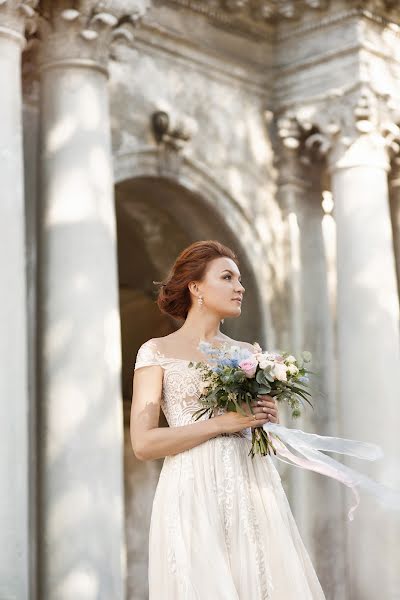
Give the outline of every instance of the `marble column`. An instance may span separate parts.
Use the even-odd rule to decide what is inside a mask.
[[[124,595],[125,560],[123,482],[123,426],[121,384],[121,359],[116,234],[107,78],[108,54],[113,32],[119,21],[118,15],[99,13],[90,20],[74,8],[61,11],[54,7],[41,50],[41,115],[40,130],[41,146],[40,285],[41,361],[40,468],[40,597],[48,600],[77,599],[122,600]]]
[[[285,240],[286,250],[285,254],[287,275],[285,283],[286,311],[279,328],[280,334],[280,347],[296,354],[303,349],[304,331],[302,288],[301,242],[298,219],[298,214],[301,210],[307,188],[307,184],[302,177],[298,157],[298,149],[299,143],[295,135],[289,135],[290,124],[282,118],[279,122],[279,130],[282,142],[278,150],[279,158],[278,197],[282,213],[283,225],[285,229]],[[311,551],[308,527],[307,510],[305,499],[306,494],[304,476],[301,471],[279,463],[278,467],[283,481],[287,482],[287,492],[296,521],[303,537],[307,537],[306,542]],[[294,426],[288,409],[282,407],[281,422],[288,427]],[[284,299],[280,298],[279,303],[282,308]]]
[[[400,371],[399,307],[388,197],[388,157],[385,142],[378,130],[372,130],[368,133],[360,133],[344,145],[340,137],[334,142],[328,155],[337,231],[337,311],[338,387],[343,419],[340,434],[346,437],[378,443],[384,451],[385,458],[371,463],[347,459],[346,463],[387,485],[400,488],[400,435],[399,388],[397,375]],[[395,598],[399,594],[400,530],[398,514],[387,513],[369,496],[363,495],[353,522],[346,521],[348,541],[348,573],[350,596],[353,600],[371,600],[376,597]],[[348,495],[348,508],[352,498]]]
[[[287,415],[287,426],[325,435],[337,435],[333,333],[333,316],[331,312],[328,288],[327,263],[323,227],[322,196],[320,186],[319,168],[311,164],[303,164],[299,158],[307,156],[295,124],[284,118],[279,121],[279,134],[281,139],[278,190],[287,233],[288,253],[288,295],[290,299],[289,317],[290,327],[290,343],[285,346],[296,354],[307,348],[314,354],[312,368],[317,374],[312,381],[312,391],[314,399],[314,411],[309,407],[304,408],[302,417],[295,422]],[[342,491],[338,484],[319,475],[290,466],[287,474],[289,481],[289,499],[302,536],[310,552],[326,596],[345,599],[343,576],[345,566],[342,548],[344,541],[340,523],[343,518]]]
[[[397,156],[392,163],[389,181],[389,190],[390,206],[392,225],[394,250],[396,265],[397,280],[399,297],[400,302],[400,158]]]
[[[28,598],[29,590],[28,504],[29,486],[28,482],[29,412],[27,354],[27,318],[25,240],[25,222],[22,129],[21,64],[21,52],[25,44],[26,6],[24,2],[14,2],[10,0],[0,4],[0,106],[1,116],[0,139],[0,238],[1,242],[0,267],[2,278],[1,308],[2,334],[0,338],[0,358],[2,369],[0,380],[0,437],[3,447],[0,457],[0,478],[2,489],[0,496],[0,598],[17,598],[23,600]]]

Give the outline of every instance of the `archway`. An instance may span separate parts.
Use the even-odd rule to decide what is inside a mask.
[[[226,319],[222,328],[224,332],[236,339],[264,342],[261,329],[262,313],[256,281],[253,271],[240,240],[240,230],[234,232],[227,226],[226,217],[198,194],[167,178],[148,176],[124,180],[116,185],[116,205],[118,240],[118,250],[123,368],[122,385],[123,389],[125,424],[125,497],[128,571],[127,584],[127,598],[147,598],[147,567],[148,533],[153,495],[163,460],[139,462],[132,453],[129,431],[129,418],[134,360],[139,347],[146,339],[166,335],[179,327],[180,323],[160,313],[155,301],[157,289],[153,282],[164,279],[179,252],[194,241],[202,239],[216,239],[233,248],[239,257],[242,276],[246,289],[246,299],[240,319]],[[160,418],[160,426],[168,426],[163,415]]]

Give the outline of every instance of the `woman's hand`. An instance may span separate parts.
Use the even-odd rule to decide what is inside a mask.
[[[268,395],[259,395],[256,400],[251,402],[253,413],[252,415],[246,402],[242,403],[242,408],[249,416],[242,415],[241,413],[234,411],[229,411],[221,415],[214,417],[217,421],[222,433],[234,433],[242,430],[246,428],[252,428],[259,427],[268,422],[279,423],[277,404],[276,400],[272,397]]]
[[[258,395],[256,400],[252,401],[251,405],[253,408],[253,412],[262,413],[268,415],[269,422],[279,424],[279,415],[277,401],[271,396],[267,394],[263,395]]]
[[[251,428],[260,427],[268,422],[268,416],[264,413],[260,411],[256,414],[248,416],[242,415],[241,413],[234,411],[228,411],[211,419],[219,426],[220,433],[235,433],[247,428]]]

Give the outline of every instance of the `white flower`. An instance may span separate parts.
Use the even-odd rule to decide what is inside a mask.
[[[296,358],[292,355],[290,355],[286,357],[285,361],[288,363],[292,363],[296,362]]]
[[[271,366],[271,368],[274,364],[274,362],[270,360],[269,359],[269,354],[257,353],[255,356],[258,362],[261,369],[265,369],[266,367]]]
[[[209,382],[205,381],[201,381],[199,385],[200,391],[202,394],[209,388],[210,384]]]
[[[287,367],[287,371],[292,375],[296,375],[299,371],[299,370],[295,365],[291,364]]]
[[[267,352],[266,354],[269,360],[276,362],[282,363],[284,360],[282,355],[276,352]]]
[[[274,368],[274,373],[277,379],[281,381],[287,381],[287,367],[282,363],[275,363]]]

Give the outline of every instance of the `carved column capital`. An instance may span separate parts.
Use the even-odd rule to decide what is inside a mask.
[[[282,138],[285,145],[295,144],[295,139],[299,140],[298,146],[310,162],[326,159],[330,170],[346,167],[363,165],[380,166],[388,171],[391,156],[400,151],[400,108],[390,96],[376,92],[367,87],[362,87],[347,94],[333,93],[315,103],[295,108],[280,117],[278,123],[286,120],[292,123],[290,131],[296,131],[296,135],[287,135]]]
[[[302,150],[303,142],[303,135],[300,124],[292,113],[287,113],[276,120],[276,130],[278,142],[275,154],[278,174],[278,197],[283,215],[286,217],[292,212],[296,212],[303,199],[310,191],[315,175],[309,165],[306,171],[303,158],[304,154]]]
[[[133,31],[136,26],[150,6],[150,0],[116,1],[105,2],[71,2],[69,8],[64,2],[64,8],[51,7],[43,15],[40,25],[40,64],[41,70],[68,65],[92,67],[106,73],[111,50],[117,41],[124,40],[129,43],[133,41]]]
[[[20,42],[21,46],[25,47],[25,34],[31,34],[35,31],[37,24],[37,15],[36,8],[38,4],[38,0],[0,0],[0,36],[7,36]]]
[[[277,135],[280,143],[277,149],[277,158],[279,166],[279,177],[280,185],[293,184],[305,188],[309,186],[309,168],[307,179],[304,172],[304,165],[310,163],[303,150],[304,144],[304,132],[300,123],[293,112],[288,112],[277,119],[276,124]]]

